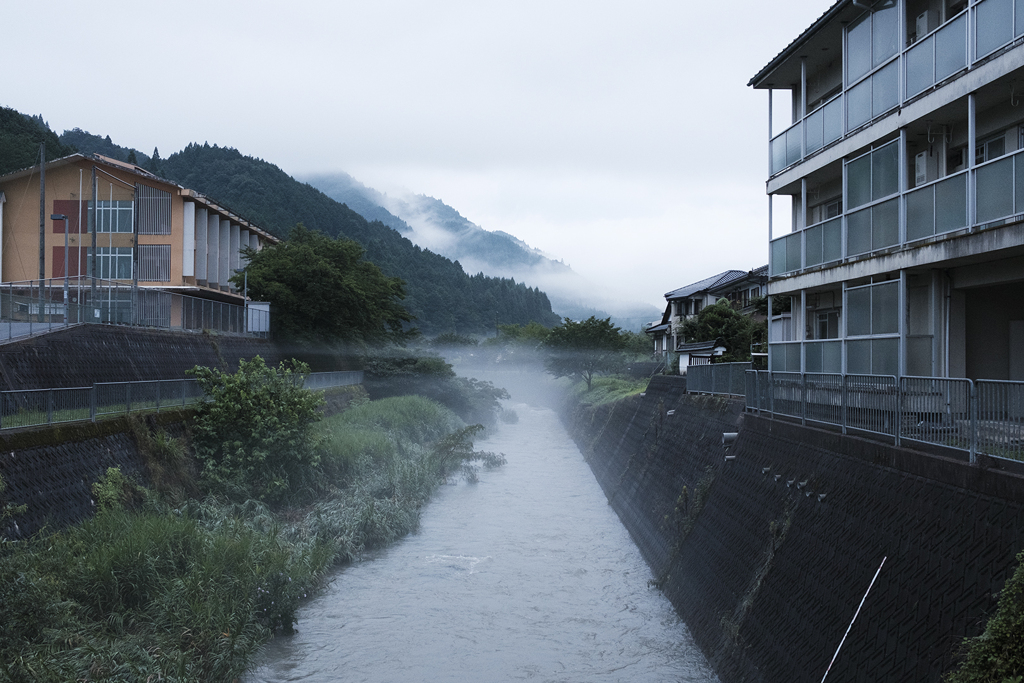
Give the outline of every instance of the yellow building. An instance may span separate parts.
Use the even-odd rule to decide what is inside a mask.
[[[191,329],[223,329],[224,310],[234,317],[244,304],[244,295],[229,283],[229,278],[246,264],[240,253],[247,246],[257,250],[280,240],[201,194],[154,175],[137,166],[98,155],[76,154],[45,164],[45,190],[41,193],[39,165],[0,177],[0,284],[0,314],[0,319],[56,315],[69,322],[122,322]],[[214,303],[233,305],[228,309],[217,308]],[[18,293],[35,288],[36,294]],[[242,331],[253,327],[251,318]],[[256,325],[265,330],[266,320]]]

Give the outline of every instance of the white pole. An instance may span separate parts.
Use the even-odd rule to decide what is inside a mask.
[[[866,598],[879,574],[888,556],[882,558],[883,559],[860,603],[832,659],[822,679],[822,683],[824,682],[830,670],[836,659],[843,644],[851,629],[853,624],[859,613],[866,599]]]

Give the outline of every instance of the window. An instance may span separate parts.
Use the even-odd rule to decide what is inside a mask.
[[[139,245],[139,279],[143,281],[170,281],[170,265],[171,245]]]
[[[814,339],[835,339],[839,337],[839,310],[831,310],[829,311],[820,311],[815,314],[815,330]]]
[[[129,280],[133,278],[132,248],[110,247],[99,247],[96,252],[96,262],[98,273],[97,277],[104,279]],[[88,248],[88,262],[87,269],[88,275],[92,277],[92,249]]]
[[[975,149],[975,164],[978,165],[999,157],[1005,153],[1005,133],[999,133],[998,135],[992,136],[978,143]]]
[[[96,205],[96,219],[99,224],[98,233],[132,233],[134,228],[134,202],[130,200],[99,200]],[[88,218],[90,231],[92,230],[93,212],[93,201],[88,201]]]
[[[140,184],[135,187],[139,203],[139,234],[148,235],[171,235],[171,195],[167,192]]]

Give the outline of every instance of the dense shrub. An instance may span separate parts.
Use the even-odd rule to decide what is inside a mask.
[[[943,677],[944,683],[1020,683],[1024,678],[1024,550],[1017,555],[1018,567],[1001,592],[997,610],[989,620],[981,636],[966,639],[964,643],[965,659],[959,669]]]
[[[321,418],[319,409],[323,402],[322,393],[307,391],[301,387],[301,376],[308,373],[308,367],[296,361],[284,362],[277,368],[268,367],[259,355],[251,360],[241,360],[236,374],[198,366],[191,370],[208,398],[198,409],[193,425],[194,453],[204,480],[212,490],[243,500],[251,497],[270,502],[279,502],[299,489],[320,459],[312,425]]]

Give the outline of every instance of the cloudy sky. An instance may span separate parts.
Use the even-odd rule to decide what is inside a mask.
[[[76,126],[149,153],[156,145],[164,157],[193,141],[216,143],[273,162],[294,176],[341,170],[382,191],[409,190],[441,199],[484,228],[509,232],[566,263],[610,292],[661,306],[664,292],[728,268],[749,269],[766,263],[767,94],[746,88],[747,80],[831,5],[831,0],[696,2],[692,0],[558,1],[365,0],[222,1],[149,3],[98,0],[91,2],[14,3],[3,9],[3,47],[9,67],[0,81],[0,104],[41,116],[58,132]]]

